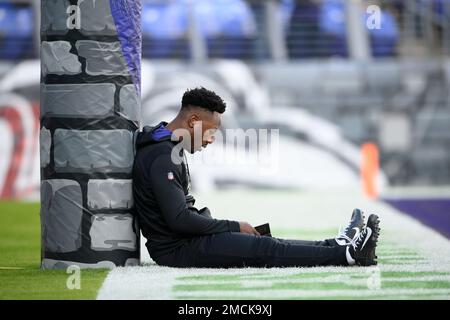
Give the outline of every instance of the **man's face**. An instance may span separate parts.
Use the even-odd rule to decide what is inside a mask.
[[[191,137],[191,150],[188,150],[192,153],[199,151],[211,144],[215,141],[215,132],[219,129],[221,122],[221,114],[217,112],[212,112],[198,108],[195,109],[199,111],[191,115],[188,121]]]

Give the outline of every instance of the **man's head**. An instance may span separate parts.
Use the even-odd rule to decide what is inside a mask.
[[[214,142],[214,135],[216,131],[220,126],[221,122],[221,115],[225,112],[226,106],[225,102],[214,92],[201,87],[185,91],[183,96],[181,109],[178,117],[181,122],[182,128],[188,131],[190,135],[190,146],[185,146],[189,152],[193,153]]]

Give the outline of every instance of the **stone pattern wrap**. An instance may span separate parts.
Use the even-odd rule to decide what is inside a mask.
[[[40,115],[41,189],[41,217],[42,233],[41,267],[45,269],[61,269],[73,264],[85,268],[98,268],[139,264],[139,231],[133,205],[131,173],[134,155],[134,135],[140,126],[140,75],[142,38],[141,33],[141,2],[134,0],[41,0],[41,111]]]

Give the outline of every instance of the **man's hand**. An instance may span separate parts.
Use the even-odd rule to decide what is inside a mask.
[[[256,235],[260,235],[258,231],[256,231],[254,227],[252,227],[249,223],[240,221],[242,222],[239,222],[240,230],[241,233],[244,233]]]

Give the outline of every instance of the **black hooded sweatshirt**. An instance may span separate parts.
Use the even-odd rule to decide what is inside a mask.
[[[167,122],[162,122],[155,127],[146,126],[136,137],[136,154],[132,173],[133,183],[133,194],[138,220],[143,236],[148,240],[146,245],[150,255],[153,259],[166,254],[189,241],[193,237],[225,232],[240,232],[238,221],[221,220],[213,219],[208,208],[199,210],[193,207],[195,200],[189,194],[190,180],[188,167],[182,156],[184,151],[180,148],[179,159],[183,160],[181,164],[174,163],[171,158],[172,152],[177,143],[171,140],[171,135],[155,134],[155,130],[161,132],[161,126],[167,126]]]

